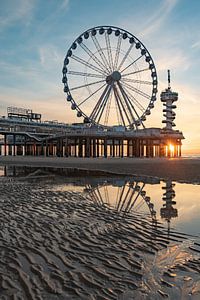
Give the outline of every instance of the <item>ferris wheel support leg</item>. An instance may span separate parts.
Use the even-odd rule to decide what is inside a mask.
[[[153,146],[153,142],[154,141],[150,140],[150,157],[153,157],[154,155],[154,151],[152,150],[154,150]]]
[[[144,157],[144,143],[142,138],[140,141],[140,156],[143,157]]]
[[[85,143],[85,157],[90,157],[90,138],[86,138]]]
[[[4,138],[4,156],[8,155],[7,154],[7,136],[5,133]]]
[[[46,140],[45,147],[45,156],[48,156],[48,140]]]
[[[66,138],[64,142],[64,156],[67,157],[68,157],[68,138]]]
[[[130,157],[130,140],[127,140],[127,157]]]
[[[124,156],[124,141],[122,138],[120,141],[120,147],[121,149],[120,153],[120,157],[123,158]]]
[[[165,149],[164,145],[160,142],[159,151],[159,155],[160,157],[164,157],[165,155]]]
[[[136,142],[135,149],[135,153],[136,157],[140,157],[140,140],[138,139],[136,139],[135,144]]]
[[[99,139],[97,139],[97,157],[99,157]]]
[[[82,139],[79,139],[78,150],[78,157],[83,157],[83,146]]]
[[[104,142],[104,157],[107,158],[107,140],[105,137]]]
[[[113,138],[112,143],[112,156],[115,157],[115,140]]]
[[[179,155],[181,158],[181,144],[180,147],[180,155]]]
[[[93,139],[92,142],[92,156],[95,157],[96,157],[96,139]]]

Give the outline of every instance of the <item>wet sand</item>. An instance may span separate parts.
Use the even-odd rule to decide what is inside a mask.
[[[9,156],[5,157],[0,157],[0,165],[17,165],[45,167],[70,168],[76,168],[92,170],[100,170],[113,173],[120,174],[140,175],[155,176],[164,179],[169,179],[175,181],[190,183],[195,183],[200,184],[200,159],[178,158],[155,158],[151,159],[145,158],[99,158],[77,158],[39,157],[22,157],[18,156],[16,157]]]
[[[152,222],[151,216],[138,213],[123,215],[113,209],[97,204],[81,192],[63,191],[56,182],[56,178],[49,178],[44,181],[39,178],[33,182],[11,178],[0,178],[0,270],[0,299],[70,299],[101,300],[114,299],[118,300],[127,299],[199,299],[200,293],[200,243],[195,241],[193,237],[172,230],[169,235],[163,224]]]

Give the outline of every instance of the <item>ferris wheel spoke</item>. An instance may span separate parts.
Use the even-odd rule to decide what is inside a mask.
[[[133,187],[130,187],[131,191],[128,202],[127,203],[124,213],[125,215],[127,213],[131,205],[131,203],[135,193],[135,190],[131,188]]]
[[[105,36],[106,44],[108,56],[109,65],[111,73],[113,70],[113,62],[111,50],[110,39],[108,34],[107,33],[106,31]]]
[[[99,190],[99,188],[97,188],[96,191],[95,191],[97,196],[100,200],[101,205],[105,203],[104,202],[101,194]]]
[[[80,72],[76,71],[68,71],[67,74],[80,76],[87,77],[103,78],[105,78],[105,76],[91,73]]]
[[[133,123],[134,122],[135,124],[135,118],[132,112],[131,105],[130,101],[128,97],[121,84],[118,82],[118,86],[120,91],[125,103],[126,103],[126,106],[129,112],[130,118],[131,116],[132,122],[130,123]]]
[[[125,204],[131,190],[131,188],[129,185],[128,191],[126,193],[121,206],[120,210],[121,212]]]
[[[132,123],[130,118],[128,114],[126,103],[124,103],[124,98],[121,98],[118,91],[117,87],[115,87],[116,89],[116,93],[119,103],[120,103],[125,116],[126,116],[126,118],[129,124],[130,124]]]
[[[114,70],[118,69],[117,68],[119,56],[120,52],[122,39],[122,35],[120,34],[118,39],[116,52],[115,55],[114,66]]]
[[[137,80],[133,79],[123,78],[122,81],[125,82],[137,83],[142,84],[152,85],[152,82],[151,81]]]
[[[111,103],[113,91],[113,88],[110,94],[110,98],[109,96],[108,102],[106,107],[105,120],[104,124],[107,125],[108,124],[108,120],[110,111]]]
[[[123,77],[136,74],[139,73],[147,71],[149,71],[149,68],[144,68],[146,69],[143,69],[132,72],[124,74],[123,73],[121,77]]]
[[[132,108],[134,112],[137,117],[138,120],[140,120],[139,114],[138,114],[137,110],[136,110],[134,105],[133,104],[131,100],[131,96],[133,95],[126,93],[128,92],[124,89],[125,88],[121,86],[121,88],[127,99],[127,100]],[[136,127],[137,128],[138,128],[138,124],[137,126],[136,122],[134,122],[134,123]],[[141,123],[143,127],[144,128],[145,128],[143,122],[141,122]],[[136,100],[134,97],[133,98]],[[135,121],[135,117],[134,120]]]
[[[142,196],[142,198],[139,202],[139,204],[138,202],[136,206],[135,207],[136,212],[137,211],[144,205],[145,201],[143,198]]]
[[[93,189],[92,187],[92,195],[94,198],[95,200],[96,198],[96,202],[100,205],[102,205],[103,199],[102,200],[101,195],[99,195],[99,193],[97,192],[99,192],[97,187],[97,189]]]
[[[99,201],[99,200],[95,192],[94,190],[93,192],[92,188],[89,193],[90,199],[91,199],[99,205],[101,204]]]
[[[108,73],[110,73],[109,64],[105,55],[96,37],[97,36],[92,36],[92,39],[95,46],[101,58]]]
[[[125,123],[125,122],[122,109],[121,110],[121,105],[119,99],[119,98],[116,87],[115,86],[114,84],[113,88],[115,99],[117,104],[117,108],[119,112],[120,117],[123,125],[126,126]]]
[[[119,211],[121,211],[120,205],[121,205],[122,200],[125,189],[125,185],[123,185],[122,190],[120,192],[119,201],[118,201],[116,210]]]
[[[140,56],[126,67],[121,71],[121,73],[125,71],[127,69],[134,64],[140,59],[142,59],[140,58],[144,56],[142,55],[140,55]]]
[[[101,103],[103,100],[109,88],[109,84],[108,86],[107,84],[104,90],[96,104],[94,108],[89,117],[89,119],[93,119],[93,118],[95,115],[97,111],[101,104]]]
[[[71,58],[80,63],[91,69],[92,69],[101,74],[105,75],[104,71],[103,71],[97,67],[90,63],[89,63],[86,61],[78,57],[79,56],[72,55]]]
[[[106,83],[104,84],[99,88],[91,94],[85,99],[80,103],[78,105],[79,107],[83,104],[94,95],[106,85]]]
[[[102,103],[96,115],[95,119],[95,121],[98,116],[98,118],[97,122],[99,122],[101,118],[107,103],[110,96],[110,94],[112,90],[112,86],[110,86],[107,93],[104,98],[104,102],[103,100]]]
[[[90,49],[83,43],[80,44],[81,47],[88,55],[99,67],[105,74],[106,76],[106,72],[105,67],[102,63],[96,56],[94,53],[92,53]]]
[[[104,188],[104,192],[105,196],[106,204],[109,204],[109,198],[108,189],[107,185],[104,185],[103,188]]]
[[[131,90],[135,92],[140,95],[149,100],[151,99],[151,96],[134,87],[127,83],[123,82],[123,84]]]
[[[120,120],[120,114],[117,102],[114,96],[115,101],[115,105],[117,117],[118,123],[120,125],[122,125],[122,122]]]
[[[128,214],[132,209],[134,206],[136,202],[139,197],[139,196],[145,185],[145,184],[144,182],[138,193],[136,197],[130,207],[128,211],[127,210]],[[135,187],[135,191],[136,189],[136,188],[138,185],[138,183]]]
[[[105,80],[102,80],[94,82],[79,86],[75,87],[74,87],[70,89],[71,91],[74,90],[86,87],[100,83],[105,82]]]
[[[118,68],[119,72],[120,70],[128,56],[134,45],[135,44],[131,44],[128,49],[123,58]]]
[[[130,100],[132,100],[134,104],[138,107],[138,110],[139,108],[142,112],[143,114],[145,111],[145,109],[137,100],[128,90],[124,85],[123,86],[122,84],[123,88],[128,96]]]

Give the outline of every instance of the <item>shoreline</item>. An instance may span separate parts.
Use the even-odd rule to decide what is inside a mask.
[[[85,169],[83,170],[101,171],[118,175],[133,175],[157,177],[161,179],[167,180],[167,179],[180,182],[200,184],[200,159],[192,158],[193,159],[187,158],[95,158],[53,157],[39,157],[25,156],[27,157],[19,156],[2,156],[0,159],[0,166],[11,165],[20,166],[45,167],[66,168]]]

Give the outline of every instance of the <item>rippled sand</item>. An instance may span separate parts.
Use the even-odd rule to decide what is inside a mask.
[[[97,299],[101,300],[112,299],[200,299],[200,244],[192,237],[176,232],[168,233],[162,224],[157,224],[147,215],[135,213],[124,216],[110,208],[98,205],[81,192],[60,191],[54,177],[44,182],[37,181],[26,181],[1,177],[0,182],[0,273],[0,299]]]

